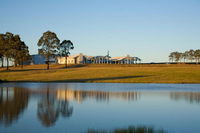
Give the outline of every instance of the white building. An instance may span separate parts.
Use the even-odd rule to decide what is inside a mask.
[[[69,56],[67,58],[67,64],[86,64],[87,62],[87,57],[81,53],[80,54]],[[58,64],[65,64],[66,62],[66,57],[57,57]]]
[[[7,62],[7,58],[3,57],[3,63],[1,59],[0,61],[1,63],[0,64],[0,68],[3,64],[4,67],[7,66],[7,63],[9,67],[10,66],[14,66],[14,60],[11,58],[8,59],[8,63]]]
[[[81,53],[76,55],[70,56],[68,56],[67,59],[67,64],[136,64],[141,62],[141,59],[137,57],[132,57],[128,55],[127,56],[117,57],[112,57],[112,59],[109,55],[109,54],[105,56],[88,56],[84,55]],[[66,58],[64,57],[57,57],[58,64],[65,64],[66,62]]]

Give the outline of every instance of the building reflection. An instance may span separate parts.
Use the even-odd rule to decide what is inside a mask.
[[[184,100],[189,102],[190,103],[195,103],[200,104],[200,92],[171,92],[170,94],[170,98],[174,100]]]
[[[83,102],[84,100],[88,98],[95,99],[98,101],[107,101],[111,98],[121,99],[124,100],[128,101],[132,100],[138,100],[139,96],[140,98],[140,93],[138,92],[116,92],[96,91],[92,90],[90,91],[80,90],[64,89],[58,89],[57,92],[57,99],[69,100],[70,101],[74,100],[78,102],[79,103]]]
[[[32,101],[31,99],[32,99],[36,98],[38,102],[36,107],[37,109],[36,116],[43,126],[48,127],[52,126],[55,124],[59,117],[68,118],[72,116],[73,112],[73,106],[69,103],[76,100],[79,104],[80,103],[84,102],[84,100],[89,99],[94,99],[98,101],[108,101],[111,99],[119,99],[127,101],[139,100],[137,99],[140,98],[140,93],[136,92],[112,92],[106,91],[84,90],[62,89],[49,89],[49,87],[41,89],[37,89],[17,88],[7,87],[3,87],[1,88],[0,89],[0,124],[6,125],[10,125],[15,121],[17,121],[23,113],[28,106],[28,103]]]
[[[0,89],[0,123],[1,123],[7,126],[10,125],[19,118],[19,115],[23,113],[23,112],[27,107],[28,103],[29,95],[28,91],[26,89],[18,88],[13,88],[3,87],[1,88]]]

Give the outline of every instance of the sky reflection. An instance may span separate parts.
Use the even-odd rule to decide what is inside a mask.
[[[169,132],[186,132],[191,131],[195,132],[200,130],[200,127],[196,124],[200,122],[200,91],[173,91],[165,89],[161,90],[160,89],[151,91],[152,89],[144,91],[127,90],[123,91],[118,88],[118,92],[108,88],[106,92],[106,84],[102,90],[98,89],[83,89],[60,87],[61,86],[53,87],[50,85],[44,85],[40,88],[30,87],[32,86],[24,87],[16,87],[7,85],[10,87],[0,86],[0,130],[4,132],[22,132],[21,126],[26,129],[33,129],[29,132],[42,132],[46,131],[51,132],[57,131],[62,132],[81,132],[93,131],[99,131],[99,128],[106,132],[113,131],[116,129],[125,129],[129,126],[136,128],[141,125],[146,125],[143,127],[155,127],[155,129],[163,129]]]

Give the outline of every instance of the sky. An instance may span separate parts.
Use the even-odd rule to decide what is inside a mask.
[[[170,52],[177,51],[183,52],[190,49],[200,49],[200,0],[0,0],[0,33],[11,32],[15,34],[19,34],[21,38],[28,45],[31,54],[37,54],[38,49],[37,42],[44,32],[49,30],[56,33],[60,40],[71,40],[74,44],[75,49],[70,53],[72,54],[83,53],[87,55],[106,55],[109,49],[111,57],[118,56],[125,56],[128,54],[132,56],[136,56],[141,58],[143,62],[161,62],[168,61],[168,56]]]

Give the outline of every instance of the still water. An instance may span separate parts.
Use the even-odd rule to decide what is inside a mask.
[[[42,133],[46,132],[51,133],[80,133],[121,132],[146,133],[146,132],[157,133],[200,133],[200,84],[128,84],[106,83],[5,83],[0,85],[0,133],[20,133],[24,132],[33,133]]]

